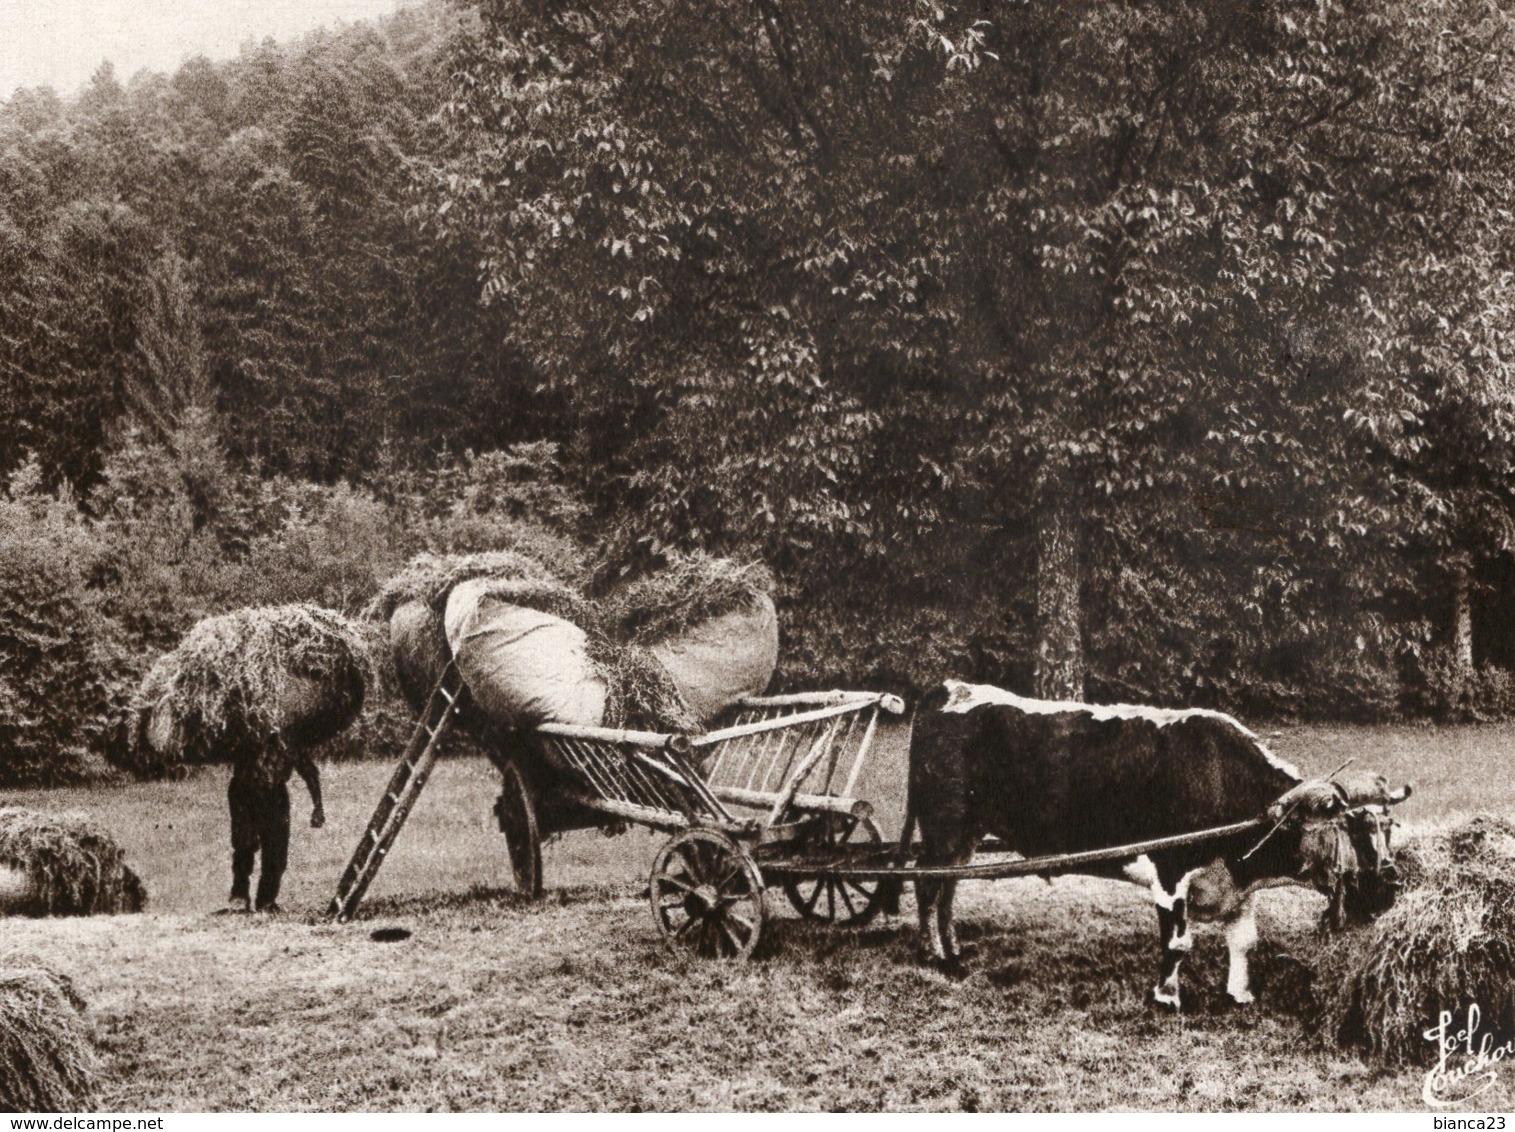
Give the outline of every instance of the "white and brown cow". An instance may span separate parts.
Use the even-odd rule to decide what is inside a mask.
[[[910,745],[909,812],[921,831],[920,866],[961,865],[987,834],[1028,857],[1101,849],[1267,817],[1281,824],[1264,840],[1257,829],[1221,841],[1167,850],[1128,862],[1086,867],[1092,875],[1121,876],[1149,887],[1157,905],[1164,957],[1154,1002],[1176,1010],[1179,1004],[1178,964],[1192,945],[1191,920],[1222,923],[1230,949],[1229,997],[1238,1004],[1252,1001],[1247,958],[1256,940],[1254,897],[1260,888],[1291,883],[1313,886],[1329,896],[1332,923],[1381,911],[1392,902],[1395,886],[1386,807],[1409,796],[1409,786],[1393,793],[1381,775],[1359,774],[1307,781],[1232,717],[1213,711],[1031,700],[994,687],[949,681],[920,703]],[[953,923],[954,880],[920,879],[916,885],[924,953],[935,962],[954,962],[960,955]]]

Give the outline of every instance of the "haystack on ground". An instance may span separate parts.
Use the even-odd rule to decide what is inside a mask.
[[[698,554],[672,556],[664,570],[637,580],[611,596],[607,604],[608,619],[615,637],[647,649],[669,674],[693,716],[707,723],[738,699],[765,691],[776,669],[778,652],[778,623],[772,597],[773,577],[766,567]]]
[[[371,668],[365,637],[357,626],[332,611],[304,604],[241,610],[199,622],[173,651],[160,658],[147,675],[138,693],[138,726],[133,758],[139,771],[159,771],[182,761],[238,761],[277,748],[308,748],[335,736],[355,719],[361,709]]]
[[[18,807],[0,808],[0,868],[5,870],[4,892],[0,894],[0,914],[36,916],[134,913],[141,911],[147,901],[141,880],[125,862],[123,852],[108,833],[80,814],[45,814]]]
[[[1481,1016],[1481,1033],[1493,1035],[1495,1044],[1515,1038],[1515,823],[1499,817],[1481,816],[1449,830],[1420,838],[1397,854],[1406,887],[1393,907],[1369,926],[1334,938],[1326,947],[1316,973],[1314,994],[1325,1034],[1390,1064],[1435,1062],[1438,1049],[1423,1034],[1436,1025],[1444,1009],[1458,1019],[1452,1031],[1465,1024],[1469,1005],[1476,1004]]]
[[[4,954],[0,959],[0,1107],[8,1111],[61,1112],[87,1110],[92,1107],[97,1060],[83,1015],[84,1004],[68,980],[30,957]]]

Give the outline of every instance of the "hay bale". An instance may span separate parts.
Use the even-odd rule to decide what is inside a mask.
[[[137,696],[138,723],[134,759],[138,770],[160,770],[188,759],[207,761],[261,757],[274,748],[299,751],[330,739],[349,725],[360,712],[372,668],[366,639],[358,627],[335,612],[303,604],[241,610],[199,622],[173,651],[160,658],[145,677]]]
[[[32,957],[15,954],[0,955],[0,1108],[14,1112],[62,1112],[87,1110],[92,1107],[98,1063],[87,1024],[82,1016],[85,1004],[69,980]]]
[[[414,712],[421,712],[451,657],[441,617],[419,600],[410,600],[396,607],[388,619],[389,646],[397,683],[404,698]]]
[[[1453,829],[1419,839],[1396,854],[1405,886],[1394,906],[1370,925],[1327,941],[1317,967],[1313,993],[1324,1032],[1384,1063],[1434,1063],[1436,1046],[1423,1037],[1445,1010],[1465,1019],[1469,1004],[1478,1004],[1484,1032],[1495,1034],[1497,1043],[1515,1037],[1515,822],[1481,815]]]
[[[727,614],[746,611],[763,598],[772,599],[774,577],[764,564],[743,564],[699,552],[687,554],[671,553],[665,568],[636,580],[610,596],[607,602],[611,632],[620,640],[647,645],[672,638]]]
[[[141,911],[147,901],[141,880],[125,862],[123,852],[108,833],[81,814],[46,814],[18,807],[0,808],[0,865],[5,871],[0,910],[11,915],[48,916],[133,913]]]
[[[601,637],[590,641],[591,658],[598,664],[606,689],[605,725],[622,728],[693,735],[703,730],[701,719],[691,708],[668,670],[650,650],[636,645],[620,645]]]
[[[666,669],[696,720],[709,722],[740,698],[765,692],[775,670],[778,656],[778,622],[772,598],[773,579],[766,567],[698,554],[674,556],[665,570],[636,581],[610,599],[611,619],[618,637],[648,649]]]

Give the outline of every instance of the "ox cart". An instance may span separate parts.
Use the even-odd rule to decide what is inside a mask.
[[[921,868],[912,845],[885,841],[869,803],[855,795],[883,717],[904,712],[900,698],[883,693],[832,691],[745,699],[725,724],[698,736],[553,724],[495,735],[487,746],[503,780],[496,811],[518,890],[535,898],[542,893],[541,839],[566,830],[639,824],[671,835],[655,857],[647,891],[656,926],[670,944],[713,957],[745,958],[757,947],[775,890],[805,919],[859,926],[874,918],[908,880],[923,878],[987,879],[1055,875],[1099,863],[1134,859],[1144,853],[1225,838],[1266,824],[1252,821],[1105,849],[1025,859],[987,841],[972,864]],[[328,914],[342,921],[352,917],[417,798],[451,722],[468,707],[467,689],[449,665],[340,882]]]

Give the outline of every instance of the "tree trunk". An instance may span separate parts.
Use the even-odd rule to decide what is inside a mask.
[[[1453,659],[1455,670],[1458,707],[1470,708],[1471,688],[1474,671],[1469,569],[1467,564],[1459,562],[1453,568]]]
[[[1044,469],[1038,493],[1038,565],[1037,588],[1038,643],[1035,670],[1035,694],[1041,698],[1062,700],[1083,700],[1084,668],[1080,595],[1080,520],[1070,467],[1063,461],[1053,460]]]

